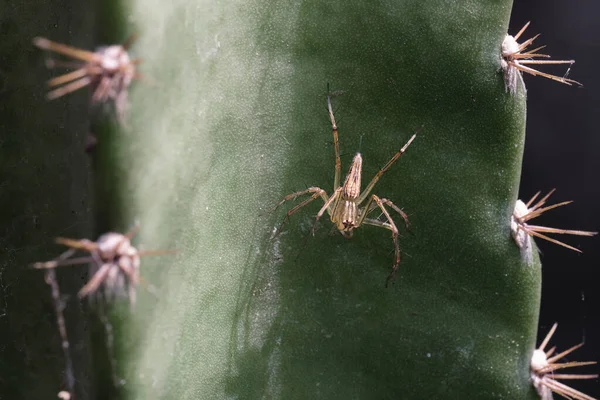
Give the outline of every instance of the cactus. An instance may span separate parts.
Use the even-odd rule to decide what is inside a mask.
[[[116,303],[111,316],[115,336],[116,374],[124,379],[123,399],[251,398],[409,398],[538,399],[530,378],[540,300],[541,265],[535,252],[525,259],[511,237],[511,217],[516,202],[525,131],[525,90],[506,93],[501,57],[512,1],[401,2],[389,3],[339,2],[267,3],[254,0],[240,4],[176,2],[165,8],[136,2],[126,11],[107,3],[99,25],[103,40],[116,44],[126,39],[123,14],[140,34],[131,51],[144,60],[139,69],[151,79],[134,85],[124,125],[106,118],[93,120],[92,131],[99,141],[93,157],[95,232],[124,231],[136,218],[142,223],[138,242],[152,248],[177,249],[177,256],[142,260],[141,275],[159,289],[157,297],[140,289],[135,313]],[[412,231],[400,230],[401,259],[394,283],[384,288],[395,251],[389,231],[365,225],[350,241],[338,234],[328,235],[331,224],[323,217],[313,239],[310,232],[319,206],[312,204],[295,213],[282,231],[274,234],[286,213],[269,212],[286,194],[317,185],[330,193],[334,182],[334,149],[326,103],[326,83],[330,85],[344,168],[357,150],[364,158],[363,173],[369,180],[420,126],[424,126],[404,156],[378,181],[377,192],[407,212]],[[114,396],[105,344],[92,337],[93,359],[78,355],[74,360],[82,385],[75,390],[76,398]],[[35,243],[50,243],[51,236],[65,235],[67,200],[55,194],[43,201],[62,210]],[[53,147],[58,154],[74,156],[80,169],[88,164],[80,150],[84,129],[72,122],[69,129],[78,134],[78,143]],[[73,325],[72,343],[90,343],[84,332],[89,314],[66,315]],[[73,193],[87,196],[89,182],[78,168],[73,185]],[[39,106],[54,109],[86,99],[80,94]],[[28,253],[30,260],[8,259],[3,265],[53,258],[49,251]],[[57,274],[74,280],[83,271],[74,269]],[[71,235],[92,238],[89,225]],[[50,396],[61,388],[45,383],[43,387]],[[27,192],[29,197],[43,193],[40,186]],[[48,296],[42,281],[38,296]],[[45,148],[36,144],[36,158]],[[30,38],[47,32],[30,32]]]

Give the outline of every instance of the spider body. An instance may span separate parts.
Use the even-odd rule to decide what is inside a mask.
[[[387,205],[402,216],[408,228],[408,218],[406,214],[389,200],[375,195],[369,195],[379,179],[406,150],[416,136],[416,133],[409,140],[378,172],[361,193],[362,163],[362,157],[359,152],[355,155],[343,185],[340,185],[341,167],[338,132],[329,95],[327,99],[328,110],[332,126],[335,152],[335,166],[334,189],[330,197],[323,189],[316,187],[311,187],[303,191],[292,193],[284,197],[275,208],[277,208],[287,201],[303,195],[311,194],[310,198],[306,199],[288,211],[277,232],[280,232],[290,216],[306,205],[319,197],[325,202],[318,213],[312,231],[313,235],[319,219],[326,211],[329,215],[331,222],[344,237],[348,239],[352,237],[355,229],[359,228],[363,224],[376,226],[390,230],[395,248],[395,257],[391,272],[386,281],[386,287],[394,277],[400,261],[400,252],[398,242],[398,230],[386,207]],[[380,210],[385,219],[373,218],[368,217],[376,209]],[[368,199],[365,207],[361,205]]]
[[[330,216],[331,222],[335,224],[340,233],[346,238],[350,239],[353,235],[353,229],[357,228],[356,222],[359,217],[359,208],[356,201],[360,195],[360,191],[362,168],[362,157],[358,152],[353,160],[344,184],[342,187],[342,193],[336,201],[333,207],[333,211]]]

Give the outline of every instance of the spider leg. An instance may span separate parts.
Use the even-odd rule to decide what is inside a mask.
[[[373,201],[375,202],[385,216],[388,222],[384,222],[374,219],[365,218],[366,214],[364,214],[359,221],[366,224],[376,226],[382,227],[388,229],[392,232],[392,237],[395,249],[395,257],[394,262],[391,273],[387,276],[385,287],[388,287],[390,281],[394,279],[397,270],[400,262],[400,251],[398,241],[398,230],[393,220],[384,205],[383,201],[377,195],[372,195],[369,204]]]
[[[275,233],[276,235],[280,233],[290,216],[296,212],[301,208],[308,204],[320,196],[326,204],[329,199],[326,193],[323,189],[316,187],[311,187],[306,190],[292,193],[284,197],[276,206],[272,211],[274,211],[280,206],[287,201],[295,198],[302,195],[312,193],[311,197],[303,201],[288,211],[283,221]]]
[[[339,201],[341,191],[342,193],[343,187],[339,187],[333,194],[325,203],[318,213],[317,212],[316,218],[314,224],[312,228],[312,234],[314,237],[316,228],[318,221],[320,218],[325,212],[325,211],[329,211],[329,209],[334,200],[338,199]]]
[[[367,186],[364,191],[357,200],[357,203],[360,204],[366,199],[373,188],[382,175],[402,156],[408,147],[416,137],[415,133],[409,140],[376,174],[371,181]]]
[[[390,201],[389,199],[381,198],[382,203],[391,207],[402,217],[405,223],[405,226],[408,231],[410,231],[408,217],[406,213]],[[364,214],[361,214],[362,219],[359,219],[359,222],[366,218],[366,216],[379,207],[376,202],[375,204],[372,198],[367,204],[367,207],[364,208],[365,211]]]
[[[334,142],[335,154],[336,159],[335,160],[335,170],[334,187],[334,191],[340,187],[341,169],[341,164],[339,148],[339,140],[337,127],[332,109],[331,100],[328,94],[327,99],[328,110],[332,126],[332,130]],[[329,92],[329,86],[328,89]]]

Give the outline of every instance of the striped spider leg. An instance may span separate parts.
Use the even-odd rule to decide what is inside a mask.
[[[136,65],[140,63],[141,59],[131,60],[127,51],[136,36],[131,36],[124,44],[101,47],[94,52],[75,48],[67,45],[51,41],[45,38],[37,37],[33,40],[34,45],[41,49],[57,53],[75,60],[66,62],[50,59],[47,64],[49,68],[60,67],[72,68],[75,70],[49,80],[46,84],[53,89],[46,95],[50,101],[89,85],[92,89],[91,104],[106,103],[113,100],[117,117],[122,123],[127,104],[128,88],[133,79],[138,79],[142,76],[136,72]]]
[[[95,242],[85,239],[79,240],[59,237],[55,241],[70,248],[55,260],[46,262],[38,262],[33,265],[34,268],[41,269],[55,268],[59,266],[76,265],[89,263],[94,266],[95,271],[92,277],[78,293],[79,298],[83,298],[96,292],[100,286],[104,285],[104,296],[108,299],[119,296],[128,296],[133,309],[136,301],[136,288],[138,284],[143,283],[153,292],[152,287],[142,279],[139,272],[140,266],[140,256],[164,254],[174,252],[169,250],[139,251],[131,244],[131,240],[139,228],[137,224],[126,234],[111,232],[104,234]],[[89,256],[70,258],[78,250],[88,252]]]
[[[542,400],[552,400],[552,392],[560,395],[568,399],[583,400],[597,400],[558,381],[571,379],[572,380],[595,379],[599,376],[596,374],[557,374],[553,372],[557,370],[596,364],[596,362],[575,362],[577,361],[559,363],[558,361],[579,348],[583,346],[583,342],[574,346],[558,354],[554,355],[557,347],[553,347],[547,351],[544,350],[557,328],[556,322],[547,335],[538,349],[534,350],[531,360],[530,367],[532,384],[536,389]]]
[[[534,204],[541,192],[537,192],[526,204],[520,200],[517,200],[511,219],[511,233],[519,248],[528,248],[530,243],[529,236],[534,236],[546,240],[577,252],[581,252],[581,250],[545,235],[545,233],[568,234],[582,236],[594,236],[598,232],[594,232],[575,230],[569,230],[533,225],[528,224],[528,221],[539,216],[547,211],[572,203],[572,201],[567,201],[544,207],[542,207],[550,196],[556,190],[554,189]]]
[[[528,22],[514,37],[507,34],[501,46],[501,66],[504,73],[505,87],[508,92],[515,95],[517,90],[517,80],[520,80],[524,89],[525,87],[522,75],[522,71],[535,76],[537,75],[569,85],[575,84],[581,86],[582,84],[574,80],[542,72],[527,65],[556,64],[567,64],[571,65],[576,61],[572,60],[540,60],[534,58],[550,58],[550,55],[538,53],[538,51],[546,46],[541,46],[534,49],[528,50],[528,48],[539,35],[539,34],[521,43],[516,42],[519,38],[529,26],[530,22]]]
[[[320,197],[325,203],[317,214],[312,230],[313,236],[320,216],[327,212],[335,228],[346,238],[352,238],[355,229],[364,224],[380,227],[390,230],[395,248],[395,257],[391,272],[387,278],[385,286],[394,278],[400,261],[400,251],[398,241],[398,230],[386,206],[394,210],[403,218],[408,228],[408,217],[403,211],[389,200],[370,193],[380,178],[402,155],[415,138],[416,134],[412,136],[409,140],[375,175],[361,194],[362,157],[359,152],[355,155],[343,185],[340,184],[341,178],[341,167],[338,132],[331,104],[330,96],[328,94],[327,99],[328,111],[332,126],[335,154],[335,172],[333,193],[329,197],[326,191],[318,187],[311,187],[305,190],[289,194],[282,199],[275,208],[276,209],[287,201],[303,195],[312,195],[288,211],[277,232],[281,231],[286,223],[292,215],[314,200]],[[380,210],[386,221],[368,217],[376,209]],[[361,207],[366,200],[366,205]]]

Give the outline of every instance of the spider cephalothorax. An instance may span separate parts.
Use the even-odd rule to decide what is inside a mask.
[[[327,100],[328,109],[332,127],[336,160],[335,165],[334,190],[330,197],[323,189],[316,187],[311,187],[303,191],[292,193],[286,196],[275,208],[287,201],[306,194],[311,194],[311,197],[303,201],[288,211],[277,232],[279,232],[292,214],[319,197],[324,201],[324,205],[317,214],[313,232],[319,219],[326,211],[329,215],[331,221],[340,233],[346,238],[352,238],[354,230],[364,224],[376,226],[387,229],[391,231],[395,248],[395,256],[392,270],[386,281],[386,286],[394,277],[400,261],[400,252],[398,242],[398,229],[385,206],[390,207],[401,215],[408,227],[408,218],[406,214],[389,200],[373,195],[368,196],[379,179],[406,150],[416,136],[416,133],[409,140],[378,172],[365,189],[361,193],[362,159],[360,153],[355,155],[343,185],[340,185],[341,171],[341,165],[339,147],[338,131],[331,105],[330,97],[328,95]],[[384,221],[377,218],[367,218],[371,213],[379,208],[384,217]],[[367,200],[365,207],[360,206]]]

